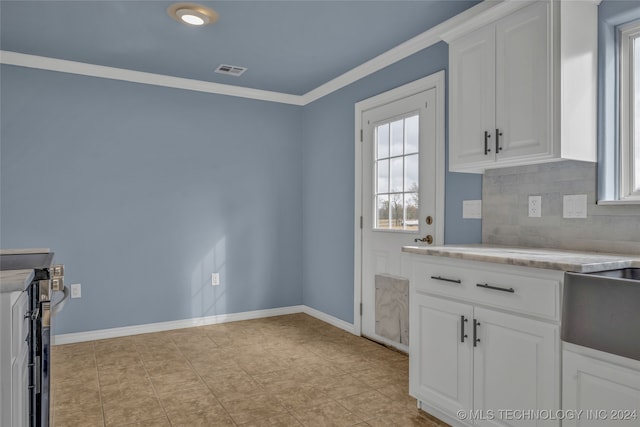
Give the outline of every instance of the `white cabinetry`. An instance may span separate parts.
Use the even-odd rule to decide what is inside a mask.
[[[640,361],[630,359],[567,343],[563,343],[563,410],[576,410],[581,416],[563,420],[563,427],[577,427],[636,426],[640,425]]]
[[[473,30],[456,30],[443,37],[450,43],[449,60],[450,83],[449,92],[450,171],[481,172],[488,168],[519,165],[562,159],[596,161],[596,148],[597,6],[592,1],[572,2],[537,1],[533,2],[511,2],[527,6],[484,23],[470,22],[465,25]],[[488,18],[480,16],[475,21]]]
[[[558,272],[418,255],[407,255],[411,285],[410,322],[410,394],[418,399],[422,408],[453,425],[507,426],[512,425],[560,425],[557,420],[522,420],[505,411],[514,410],[560,410],[560,366],[559,307],[562,273]],[[458,416],[458,411],[464,411],[468,417],[472,412],[479,416],[473,423]]]
[[[0,296],[0,352],[0,399],[0,425],[5,426],[19,427],[28,425],[28,362],[28,346],[26,340],[28,332],[28,322],[25,318],[28,307],[28,292],[1,293]]]

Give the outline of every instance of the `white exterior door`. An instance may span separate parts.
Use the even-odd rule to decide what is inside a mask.
[[[426,243],[416,243],[414,239],[427,237],[434,243],[443,236],[437,235],[437,222],[444,219],[437,217],[436,206],[436,140],[437,136],[436,123],[438,108],[436,87],[362,112],[362,290],[361,294],[362,302],[361,334],[373,339],[408,351],[408,343],[395,342],[376,334],[375,289],[375,274],[401,275],[401,246]]]

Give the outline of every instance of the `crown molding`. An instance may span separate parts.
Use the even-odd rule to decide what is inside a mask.
[[[477,5],[464,11],[420,34],[368,61],[358,66],[330,81],[310,91],[303,95],[304,105],[315,101],[380,70],[444,40],[442,35],[457,28],[464,27],[467,22],[479,15],[485,14],[489,10],[506,0],[486,0]]]
[[[52,58],[0,50],[0,63],[10,65],[95,77],[188,90],[216,94],[232,96],[301,106],[303,105],[301,96],[237,86],[216,83],[124,69]]]
[[[512,8],[519,8],[520,0],[486,0],[474,6],[366,62],[303,95],[296,95],[204,81],[104,66],[8,51],[0,50],[0,64],[3,64],[110,79],[216,94],[246,98],[257,100],[303,106],[315,101],[435,44],[443,40],[447,41],[456,35],[465,32],[485,18]]]

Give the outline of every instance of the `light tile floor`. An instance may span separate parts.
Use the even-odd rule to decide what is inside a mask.
[[[304,314],[282,316],[59,346],[52,348],[52,419],[54,427],[113,426],[161,427],[168,426],[416,426],[438,427],[446,425],[416,409],[416,401],[408,395],[408,360],[407,356],[341,330]]]

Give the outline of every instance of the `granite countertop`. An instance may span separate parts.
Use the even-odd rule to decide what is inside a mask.
[[[0,293],[20,292],[25,290],[32,280],[34,276],[34,270],[30,269],[24,270],[12,270],[0,271]]]
[[[10,270],[0,271],[0,293],[7,293],[25,290],[33,279],[34,275],[33,269],[25,269],[23,270]],[[50,253],[50,248],[22,248],[20,249],[0,249],[0,255],[29,254]]]
[[[521,266],[573,272],[584,273],[633,267],[640,267],[640,255],[612,254],[607,253],[587,252],[551,249],[512,247],[489,245],[447,245],[443,246],[406,246],[402,248],[403,252],[425,255],[437,256]]]

